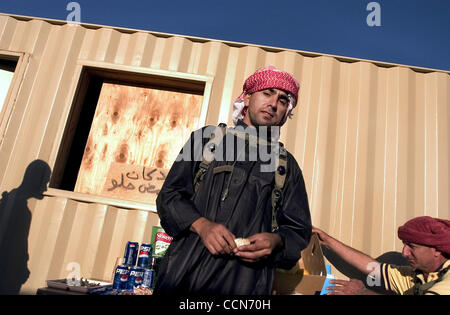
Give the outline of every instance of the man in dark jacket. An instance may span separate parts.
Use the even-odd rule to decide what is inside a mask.
[[[301,251],[308,245],[311,234],[311,222],[308,201],[302,173],[294,157],[285,150],[286,167],[271,167],[280,156],[274,154],[278,149],[279,129],[290,115],[297,102],[299,84],[293,76],[272,66],[268,66],[259,70],[246,80],[243,91],[234,104],[233,120],[236,126],[220,136],[219,146],[210,147],[211,126],[200,129],[194,132],[173,165],[157,198],[157,207],[162,226],[173,240],[161,263],[155,287],[154,294],[271,294],[275,268],[292,268],[299,259]],[[275,212],[276,224],[274,228],[272,197],[276,171],[285,176],[280,202]],[[214,152],[214,157],[198,186],[194,184],[202,159],[197,157],[204,152],[205,148]],[[250,244],[237,247],[235,238],[246,238]],[[271,157],[266,164],[268,151]]]

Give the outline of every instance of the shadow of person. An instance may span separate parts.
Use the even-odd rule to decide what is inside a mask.
[[[20,186],[8,192],[3,192],[0,202],[0,294],[19,294],[21,287],[29,277],[29,271],[27,266],[28,258],[28,237],[31,221],[32,214],[28,207],[28,199],[32,198],[43,199],[43,194],[47,189],[47,185],[50,179],[51,170],[48,164],[41,160],[34,160],[26,169],[23,180]]]

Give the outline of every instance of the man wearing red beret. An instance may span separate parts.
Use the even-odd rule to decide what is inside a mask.
[[[398,266],[378,262],[369,256],[350,247],[337,240],[318,228],[313,228],[313,232],[317,232],[322,244],[336,253],[347,262],[366,274],[377,277],[378,282],[368,277],[368,282],[379,285],[386,290],[399,294],[406,295],[450,295],[450,220],[422,216],[411,219],[398,228],[398,237],[404,244],[402,254],[409,262],[410,266]],[[366,290],[366,286],[359,280],[351,279],[351,281],[335,280],[336,286],[327,288],[334,294],[352,295],[365,293],[370,294],[371,292]]]
[[[279,144],[279,129],[286,121],[297,102],[299,87],[297,80],[290,74],[269,65],[258,70],[245,81],[242,92],[234,103],[233,120],[235,128],[227,128],[225,134],[203,137],[210,130],[217,130],[217,126],[207,126],[194,132],[172,167],[156,200],[162,227],[174,238],[164,257],[157,275],[154,294],[263,295],[271,294],[276,267],[288,269],[294,266],[300,257],[301,251],[308,245],[311,235],[311,222],[307,195],[301,170],[294,157]],[[209,165],[202,159],[195,159],[196,153],[210,151],[214,156]],[[285,181],[281,189],[274,191],[274,186],[278,187],[283,177]],[[268,152],[273,152],[275,158],[266,159]],[[241,245],[241,238],[246,239],[247,244]],[[193,152],[194,158],[190,159],[189,152]]]

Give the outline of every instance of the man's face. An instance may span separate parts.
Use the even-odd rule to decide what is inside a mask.
[[[286,113],[289,103],[287,93],[282,90],[274,88],[271,88],[244,95],[244,103],[248,108],[247,113],[244,117],[243,122],[250,126],[276,126],[280,124]]]
[[[402,251],[402,255],[407,258],[410,264],[414,269],[419,270],[426,272],[433,272],[436,267],[436,254],[437,252],[435,248],[427,246],[406,242],[404,242],[404,246]]]

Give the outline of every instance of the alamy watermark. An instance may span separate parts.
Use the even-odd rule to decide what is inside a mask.
[[[367,25],[371,27],[376,26],[381,26],[381,7],[379,3],[377,2],[371,2],[367,4],[366,9],[367,11],[371,11],[368,15],[366,19],[366,21]]]
[[[277,169],[280,154],[282,149],[278,141],[271,141],[271,136],[279,134],[279,126],[261,126],[257,128],[251,127],[235,126],[237,127],[228,130],[226,136],[221,129],[215,126],[208,126],[195,131],[190,139],[184,146],[176,159],[177,162],[182,161],[202,161],[205,159],[210,162],[213,160],[220,161],[234,162],[245,161],[257,161],[261,162],[261,172],[273,172]],[[204,145],[206,139],[210,140]],[[213,138],[219,140],[214,142]]]
[[[67,21],[69,25],[76,25],[80,23],[81,21],[81,7],[79,3],[77,2],[69,2],[66,7],[66,11],[67,11],[71,12],[67,15],[66,20]]]
[[[367,276],[366,281],[366,282],[369,287],[380,286],[381,286],[381,278],[380,263],[376,262],[372,262],[367,265],[367,266],[366,270],[370,271]]]
[[[66,279],[66,283],[71,286],[80,286],[81,280],[81,268],[79,263],[77,262],[69,262],[66,267],[66,270],[71,272],[67,275]]]

